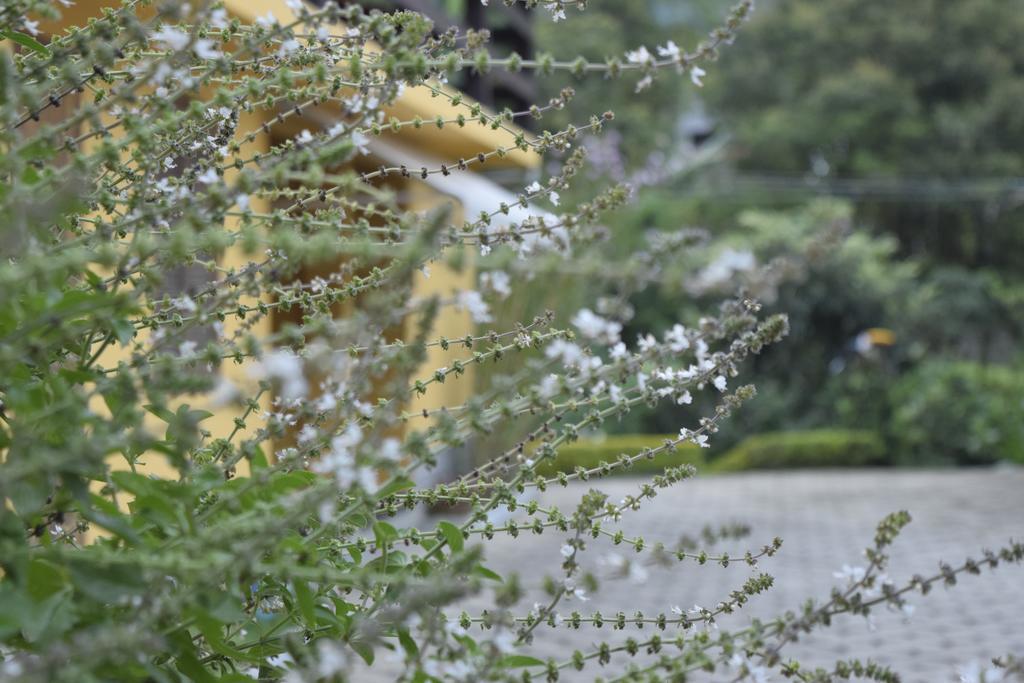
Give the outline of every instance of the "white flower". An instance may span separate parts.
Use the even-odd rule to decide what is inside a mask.
[[[370,151],[368,146],[369,142],[369,138],[363,133],[357,130],[352,133],[351,139],[356,148],[361,155],[368,155]]]
[[[298,443],[301,445],[307,444],[315,440],[318,434],[317,428],[310,424],[305,424],[297,436]]]
[[[300,0],[284,0],[287,7],[297,14],[303,9],[303,2]]]
[[[172,50],[179,51],[185,48],[188,44],[190,39],[189,34],[177,28],[169,26],[165,26],[153,34],[149,37],[156,42],[162,43]]]
[[[657,346],[657,341],[653,335],[648,334],[638,338],[638,348],[641,353],[649,351]]]
[[[464,636],[468,633],[458,622],[450,621],[445,624],[445,631],[451,635],[456,636]]]
[[[267,13],[267,14],[263,16],[257,17],[256,22],[258,25],[267,28],[269,28],[277,25],[277,20],[271,11]]]
[[[222,8],[211,12],[209,20],[211,27],[218,29],[223,29],[228,27],[228,18],[226,10]]]
[[[653,61],[653,58],[645,46],[640,46],[638,49],[626,52],[626,58],[629,63],[636,64],[645,64]]]
[[[575,550],[571,545],[566,544],[561,547],[560,551],[563,557],[569,558],[574,554]]]
[[[209,39],[197,39],[192,48],[195,55],[201,59],[213,60],[218,59],[222,56],[220,51],[214,48],[215,42]]]
[[[557,23],[558,21],[566,19],[566,16],[564,10],[564,4],[565,0],[544,0],[544,5],[547,10],[551,12],[553,21]]]
[[[575,588],[572,592],[572,596],[584,602],[589,601],[589,599],[586,595],[585,590],[581,588]]]
[[[864,579],[866,575],[866,571],[864,567],[844,564],[841,570],[833,573],[833,576],[838,579],[845,579],[850,584],[858,583]]]
[[[538,394],[545,399],[549,399],[559,392],[559,377],[554,374],[549,374],[543,379],[538,387]]]
[[[491,271],[481,274],[480,281],[483,288],[491,291],[503,298],[507,297],[511,294],[510,279],[509,275],[503,271]]]
[[[670,58],[675,60],[679,59],[681,54],[680,49],[673,41],[669,40],[664,47],[660,46],[657,47],[657,53],[662,57]]]
[[[690,342],[685,333],[685,328],[680,324],[675,324],[665,335],[665,341],[668,345],[670,350],[677,353],[687,350],[690,346]]]
[[[297,137],[297,140],[301,143],[308,143],[314,140],[313,136],[308,129],[303,129]]]
[[[529,194],[534,194],[538,193],[542,191],[542,187],[540,183],[535,181],[529,185],[525,187],[525,192]]]
[[[265,355],[261,361],[253,370],[254,375],[260,379],[268,379],[279,383],[282,398],[289,400],[304,398],[308,392],[308,385],[304,376],[302,360],[290,350],[281,349]]]
[[[571,322],[580,332],[584,337],[608,344],[614,344],[618,342],[622,327],[620,323],[609,321],[594,313],[590,309],[582,308],[574,317]]]
[[[693,399],[691,393],[688,391],[683,391],[682,393],[676,396],[676,401],[678,405],[685,405],[692,404]]]
[[[551,191],[548,196],[549,199],[553,205],[558,206],[560,201],[560,196],[556,191]]]
[[[215,169],[211,167],[209,168],[197,177],[197,181],[209,185],[217,183],[220,178]]]
[[[238,194],[235,198],[235,202],[239,209],[244,212],[248,210],[250,203],[250,199],[248,195],[244,194]]]
[[[637,585],[641,585],[647,582],[649,574],[647,570],[637,562],[631,562],[630,564],[628,577],[631,582]]]
[[[317,646],[317,655],[318,659],[316,669],[318,676],[322,678],[330,678],[343,671],[347,666],[347,657],[343,647],[339,643],[323,638],[318,641]]]
[[[705,434],[698,434],[684,427],[680,431],[680,436],[701,447],[704,448],[710,447],[708,440],[708,436]]]
[[[727,381],[725,375],[718,375],[713,380],[713,385],[721,392],[725,392],[727,387]]]
[[[282,57],[285,57],[297,51],[300,47],[299,42],[293,38],[289,38],[281,43],[278,54]]]
[[[515,650],[516,638],[513,634],[508,631],[502,631],[496,635],[492,642],[494,646],[499,652],[506,653],[510,653]]]
[[[690,68],[690,77],[693,84],[699,87],[703,87],[703,82],[700,80],[706,75],[706,71],[702,68],[695,65]]]
[[[672,607],[670,611],[678,616],[682,616],[684,615],[684,611],[680,606],[676,605]]]
[[[379,455],[381,459],[390,462],[399,462],[402,456],[401,443],[397,438],[389,437],[382,441]]]
[[[763,666],[754,665],[748,658],[737,651],[728,662],[728,666],[736,671],[739,676],[738,680],[748,680],[754,683],[767,683],[769,680],[769,669]]]
[[[975,660],[961,667],[958,671],[960,683],[997,683],[1005,678],[1002,670],[995,667],[990,667],[984,668]]]
[[[649,74],[638,81],[635,88],[635,93],[640,93],[647,89],[653,82],[653,76]]]
[[[482,6],[488,6],[489,2],[489,0],[480,0]]]
[[[220,376],[217,383],[208,395],[208,399],[210,406],[216,408],[223,407],[237,401],[241,394],[238,388],[234,383],[222,376]]]
[[[610,357],[615,360],[620,360],[625,358],[628,356],[628,352],[624,343],[625,342],[618,341],[612,348],[610,352]]]
[[[459,293],[457,301],[458,306],[468,311],[473,321],[479,324],[491,322],[493,319],[490,313],[488,305],[484,302],[482,297],[479,292],[472,290],[466,290]]]
[[[578,365],[582,363],[585,357],[580,347],[573,343],[560,339],[556,339],[547,346],[545,350],[545,354],[548,358],[561,360],[564,365],[571,366]]]
[[[30,20],[23,18],[22,20],[22,24],[25,30],[29,33],[34,36],[39,36],[39,22]]]

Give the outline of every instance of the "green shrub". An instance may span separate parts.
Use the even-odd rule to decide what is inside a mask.
[[[892,440],[898,447],[901,458],[909,462],[926,464],[951,463],[971,465],[986,464],[1002,459],[1024,462],[1024,371],[1006,366],[984,366],[976,363],[935,361],[922,364],[901,379],[893,389]]]
[[[538,472],[550,476],[558,472],[573,473],[577,467],[592,469],[600,466],[604,463],[615,464],[623,455],[634,456],[639,454],[646,448],[657,448],[663,446],[666,440],[678,440],[678,435],[642,434],[611,435],[600,439],[584,439],[561,446],[555,460],[538,465]],[[705,462],[700,448],[691,444],[680,444],[672,451],[661,452],[650,458],[641,458],[628,467],[619,467],[614,471],[619,474],[661,474],[665,468],[687,464],[699,466]]]
[[[712,464],[712,471],[736,471],[752,469],[771,469],[821,467],[860,467],[886,464],[886,452],[884,442],[875,432],[859,430],[810,430],[760,434],[747,438]]]

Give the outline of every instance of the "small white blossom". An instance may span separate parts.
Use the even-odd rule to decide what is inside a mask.
[[[561,547],[560,551],[563,557],[569,558],[574,554],[575,550],[571,545],[566,544]]]
[[[493,321],[488,305],[484,302],[482,297],[479,292],[472,290],[466,290],[459,293],[457,301],[458,306],[468,311],[473,321],[479,324],[487,323]]]
[[[496,271],[483,272],[480,277],[481,287],[485,289],[493,292],[502,298],[508,297],[511,293],[510,278],[508,274],[503,271]]]
[[[538,387],[538,394],[545,399],[549,399],[559,392],[559,377],[554,374],[549,374],[543,379]]]
[[[727,382],[726,377],[722,375],[717,375],[713,380],[713,384],[718,391],[725,392],[727,387]]]
[[[626,52],[626,58],[629,63],[636,64],[646,64],[653,61],[653,57],[645,46],[641,46],[635,50]]]
[[[351,139],[360,155],[368,155],[370,152],[368,145],[369,145],[369,138],[363,133],[357,130],[352,133]]]
[[[665,341],[668,345],[670,350],[677,353],[684,351],[690,348],[690,342],[685,333],[685,328],[680,324],[675,324],[665,335]]]
[[[620,323],[607,320],[596,314],[586,307],[577,312],[571,322],[580,332],[583,336],[603,343],[613,344],[618,342],[622,327]]]
[[[690,77],[693,84],[699,87],[703,86],[702,78],[706,75],[706,71],[702,68],[695,65],[690,68]]]
[[[259,379],[267,379],[279,383],[281,395],[284,399],[289,400],[304,398],[308,392],[308,385],[303,373],[303,365],[301,359],[291,351],[286,349],[281,349],[265,355],[261,361],[253,370],[253,374]]]
[[[268,14],[256,18],[256,22],[258,25],[267,28],[273,27],[277,25],[277,20],[271,11],[266,13]]]
[[[216,44],[210,39],[197,39],[192,48],[195,55],[201,59],[210,60],[219,59],[223,54],[213,46]]]
[[[29,33],[34,36],[39,36],[39,22],[23,18],[22,20],[22,24],[25,30]]]
[[[189,34],[177,28],[170,26],[164,26],[158,31],[152,34],[150,38],[158,43],[162,43],[169,48],[175,51],[179,51],[185,48],[188,44],[190,39]]]
[[[864,567],[844,564],[841,570],[833,573],[833,576],[838,579],[844,579],[850,584],[858,583],[864,579],[866,575],[866,571]]]
[[[221,179],[213,167],[209,168],[197,177],[197,181],[209,185],[215,184]]]
[[[657,53],[662,57],[678,60],[681,55],[680,49],[673,41],[669,40],[664,47],[660,46],[657,47]]]
[[[331,678],[342,672],[346,669],[348,660],[343,646],[336,642],[324,638],[317,641],[317,663],[316,667],[317,675],[322,678]]]
[[[300,44],[295,38],[289,38],[281,43],[278,53],[280,57],[286,57],[300,49]]]
[[[389,437],[382,441],[379,453],[380,458],[385,461],[398,463],[401,459],[402,455],[401,443],[397,438]]]
[[[1004,679],[1004,671],[994,666],[985,667],[975,660],[972,661],[958,669],[960,683],[998,683]]]

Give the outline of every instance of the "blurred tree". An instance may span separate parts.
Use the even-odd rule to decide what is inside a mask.
[[[1024,5],[1015,0],[831,0],[781,0],[765,5],[734,48],[724,55],[708,88],[715,110],[734,133],[740,171],[776,174],[805,174],[819,177],[825,189],[835,179],[884,177],[891,181],[882,185],[845,184],[842,191],[856,198],[859,216],[899,237],[904,252],[923,254],[936,261],[1009,270],[1024,265],[1024,233],[1021,229],[1024,181],[1024,77]]]

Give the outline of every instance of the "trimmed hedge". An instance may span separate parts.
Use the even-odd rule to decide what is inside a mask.
[[[885,445],[881,437],[874,432],[858,430],[810,430],[768,433],[749,437],[711,464],[711,470],[724,472],[757,469],[808,468],[829,467],[862,467],[888,464]]]
[[[631,457],[640,453],[646,448],[662,447],[667,439],[676,440],[678,435],[634,434],[630,435],[613,435],[600,439],[582,439],[559,447],[557,457],[552,461],[539,465],[537,471],[544,476],[551,476],[558,472],[572,473],[579,467],[590,469],[600,466],[604,463],[615,464],[624,454]],[[672,452],[662,452],[651,458],[641,458],[627,468],[619,466],[614,470],[618,474],[661,474],[665,468],[687,464],[699,466],[705,462],[700,448],[691,444],[681,444]]]
[[[1004,459],[1024,464],[1024,370],[1014,367],[963,362],[931,361],[922,364],[902,377],[893,389],[892,403],[895,407],[891,423],[891,437],[903,459],[912,464],[954,463],[960,465],[985,465]]]

